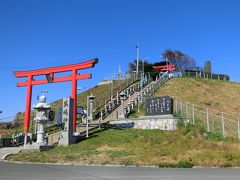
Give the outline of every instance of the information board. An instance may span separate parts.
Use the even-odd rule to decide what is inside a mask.
[[[156,97],[147,99],[146,101],[145,116],[162,115],[166,115],[173,114],[173,99],[169,96],[159,96],[161,97]]]

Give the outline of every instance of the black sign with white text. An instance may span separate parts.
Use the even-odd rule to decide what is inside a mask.
[[[173,99],[169,96],[161,96],[159,97],[151,98],[146,100],[146,105],[145,114],[146,116],[159,115],[166,115],[173,114]]]

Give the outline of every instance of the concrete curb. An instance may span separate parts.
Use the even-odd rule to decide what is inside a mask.
[[[2,161],[4,161],[7,156],[20,153],[23,149],[21,148],[19,148],[18,151],[7,153],[7,152],[3,154],[2,152],[0,159],[0,163]]]
[[[125,165],[120,165],[102,164],[90,164],[72,163],[48,163],[34,162],[30,162],[14,161],[4,160],[1,162],[10,163],[19,164],[36,165],[49,165],[66,166],[78,166],[95,167],[129,167],[136,168],[134,167],[149,168],[160,168],[162,167],[154,166],[147,166]],[[206,168],[217,169],[240,169],[240,167],[212,167],[198,166],[194,166],[191,168],[179,168],[182,169],[202,169]],[[176,168],[168,168],[171,169],[178,169]]]
[[[15,161],[3,160],[2,162],[8,163],[21,164],[38,165],[57,165],[62,166],[60,165],[67,166],[81,166],[98,167],[143,167],[154,168],[158,168],[158,166],[142,166],[126,165],[119,165],[103,164],[89,164],[73,163],[49,163],[33,162],[29,162]]]
[[[12,154],[13,153],[9,153],[7,154],[6,154],[2,157],[2,161],[4,161],[6,157]]]

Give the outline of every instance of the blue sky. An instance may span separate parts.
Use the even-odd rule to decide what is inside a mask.
[[[236,0],[120,0],[25,0],[0,0],[0,86],[1,90],[0,97],[0,106],[3,110],[0,119],[6,117],[14,115],[17,111],[24,111],[25,105],[26,87],[17,88],[16,84],[19,80],[14,77],[13,71],[26,70],[81,62],[98,56],[99,62],[95,68],[85,71],[94,74],[91,80],[78,81],[78,87],[92,87],[105,77],[117,71],[119,64],[125,72],[128,63],[136,57],[136,44],[140,42],[141,48],[140,58],[149,58],[150,63],[161,60],[161,53],[166,49],[180,50],[196,59],[199,66],[203,66],[204,61],[211,59],[213,72],[228,74],[233,79],[240,80],[240,75],[238,62],[240,55],[240,1]],[[34,86],[32,104],[36,103],[36,96],[40,91],[46,89],[50,90],[47,96],[49,102],[71,95],[71,83],[59,83],[48,85]]]

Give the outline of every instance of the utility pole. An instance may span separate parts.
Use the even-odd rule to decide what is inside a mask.
[[[111,87],[111,101],[113,98],[113,80],[112,78]]]
[[[139,67],[139,55],[140,47],[139,42],[136,47],[137,49],[137,60],[136,71],[136,75],[138,79]]]

